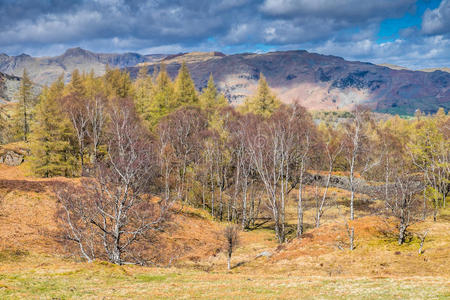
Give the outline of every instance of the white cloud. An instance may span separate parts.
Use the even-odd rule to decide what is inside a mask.
[[[444,0],[440,3],[439,7],[433,10],[427,9],[424,14],[422,22],[422,31],[426,34],[431,34],[429,35],[438,34],[450,34],[450,0]]]

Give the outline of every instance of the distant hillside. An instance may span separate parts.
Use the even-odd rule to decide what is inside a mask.
[[[428,72],[441,71],[450,73],[450,68],[444,67],[440,68],[431,68],[423,69],[420,71]]]
[[[8,75],[3,73],[0,73],[0,104],[3,103],[13,101],[20,85],[20,78],[15,76]]]
[[[34,57],[24,54],[16,56],[9,56],[5,54],[0,54],[0,72],[18,76],[22,76],[24,67],[26,68],[32,80],[36,83],[41,85],[50,83],[57,79],[63,73],[66,79],[70,78],[71,72],[75,69],[87,72],[94,70],[96,75],[102,75],[107,65],[114,67],[122,68],[132,66],[142,62],[150,62],[154,60],[158,60],[164,57],[164,55],[143,55],[135,53],[113,54],[107,54],[95,53],[79,48],[72,48],[67,50],[64,54],[54,57]]]
[[[379,66],[387,67],[391,69],[398,70],[409,70],[409,69],[405,67],[392,64],[386,63],[382,63],[384,64],[379,64]]]
[[[218,59],[223,57],[227,55],[220,52],[193,52],[189,53],[182,53],[171,55],[169,55],[161,60],[156,60],[148,62],[144,62],[137,65],[138,66],[148,66],[162,63],[169,64],[176,63],[180,64],[184,62],[187,63],[195,63],[202,62],[213,59]]]
[[[390,68],[369,63],[348,61],[339,57],[322,55],[303,51],[287,51],[261,54],[244,53],[191,62],[186,58],[187,63],[197,87],[201,89],[206,86],[209,74],[213,74],[214,78],[220,89],[232,103],[240,103],[254,91],[261,72],[265,75],[270,85],[284,102],[290,102],[298,99],[300,103],[309,108],[330,110],[337,109],[348,109],[358,103],[367,104],[375,110],[382,112],[405,114],[412,114],[418,108],[426,112],[434,112],[440,107],[450,110],[450,74],[442,71],[437,71],[429,73],[425,72],[405,70],[395,70]],[[181,55],[177,57],[178,62],[166,62],[169,74],[174,78],[184,57]],[[138,70],[137,66],[128,68],[132,76],[136,76]],[[149,64],[149,73],[153,72],[157,64]]]
[[[240,103],[254,91],[261,72],[267,77],[269,84],[286,103],[297,100],[307,108],[328,110],[349,109],[359,103],[367,104],[377,111],[412,115],[417,108],[425,112],[434,112],[440,107],[450,110],[450,73],[439,70],[431,72],[412,71],[398,66],[388,65],[382,66],[369,63],[345,60],[339,57],[316,54],[301,50],[296,51],[273,52],[262,54],[247,53],[228,55],[218,52],[196,52],[171,55],[158,54],[154,55],[143,55],[134,53],[116,54],[100,54],[73,47],[60,56],[34,58],[28,55],[10,56],[0,53],[0,72],[20,76],[26,67],[33,81],[39,84],[46,84],[55,80],[61,73],[65,74],[66,80],[70,78],[70,74],[75,68],[88,72],[93,69],[97,75],[103,74],[107,64],[112,67],[125,68],[135,77],[140,66],[147,65],[151,74],[163,61],[167,66],[169,74],[174,78],[183,61],[187,63],[198,89],[205,87],[210,74],[212,73],[219,88],[233,104]]]

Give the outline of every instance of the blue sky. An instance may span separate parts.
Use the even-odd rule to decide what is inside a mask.
[[[450,0],[145,0],[0,0],[0,51],[12,55],[24,53],[36,56],[46,56],[62,54],[67,48],[79,46],[92,51],[101,52],[173,53],[193,51],[221,51],[226,53],[259,52],[293,49],[302,49],[323,54],[340,56],[352,60],[397,64],[414,69],[429,67],[450,67]]]

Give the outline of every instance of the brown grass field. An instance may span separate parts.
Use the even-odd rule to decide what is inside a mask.
[[[307,232],[302,240],[293,239],[284,245],[279,246],[269,224],[265,224],[258,229],[241,234],[242,244],[232,259],[233,270],[227,272],[225,255],[221,250],[220,232],[226,224],[213,221],[205,212],[186,206],[172,218],[170,230],[162,234],[152,247],[154,256],[161,264],[151,267],[129,266],[117,266],[99,260],[91,264],[83,262],[60,242],[56,217],[58,205],[51,191],[51,185],[66,178],[39,179],[26,176],[26,166],[12,167],[0,165],[0,194],[3,200],[0,211],[0,299],[188,299],[192,298],[215,299],[450,299],[450,209],[442,210],[437,222],[428,219],[411,227],[412,232],[429,231],[422,256],[418,254],[419,241],[416,237],[399,247],[392,233],[393,222],[371,213],[381,203],[358,200],[357,218],[354,222],[357,249],[350,251],[345,249],[346,239],[343,215],[346,210],[340,212],[332,205],[326,210],[320,229],[313,228],[312,208],[308,209],[305,216]],[[347,192],[332,188],[331,192],[340,204],[345,204]],[[292,200],[287,212],[289,226],[295,226],[295,204]],[[271,257],[255,257],[263,251],[274,253]]]

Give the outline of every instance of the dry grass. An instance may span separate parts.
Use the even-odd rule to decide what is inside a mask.
[[[430,229],[424,248],[425,254],[418,255],[419,241],[414,237],[404,245],[398,246],[393,235],[393,223],[381,217],[371,215],[371,210],[380,207],[381,203],[363,200],[357,200],[357,218],[351,225],[355,226],[356,248],[353,252],[346,249],[347,236],[343,216],[348,215],[347,191],[332,188],[329,195],[340,205],[339,211],[334,204],[329,206],[323,216],[320,228],[314,229],[313,205],[308,205],[305,213],[306,233],[301,242],[290,235],[291,242],[279,247],[269,223],[256,230],[241,233],[242,244],[232,258],[232,270],[227,273],[225,255],[220,250],[222,241],[219,233],[225,224],[214,222],[206,212],[186,206],[173,208],[179,213],[174,215],[169,227],[152,246],[154,257],[164,265],[175,257],[174,263],[169,268],[131,266],[121,267],[98,261],[91,264],[80,262],[76,256],[70,255],[58,241],[58,226],[56,218],[57,204],[51,192],[51,185],[56,181],[71,180],[66,178],[43,179],[30,178],[23,167],[9,167],[1,165],[0,170],[0,190],[3,200],[0,216],[0,298],[22,299],[27,298],[89,299],[106,298],[208,298],[247,298],[268,299],[279,298],[342,299],[346,298],[377,299],[439,299],[450,298],[448,263],[450,259],[450,209],[442,211],[438,223],[431,220],[415,224],[410,230],[415,233]],[[295,192],[286,212],[288,224],[292,229],[296,223]],[[269,251],[273,256],[255,258],[263,251]],[[308,186],[305,197],[312,197],[314,189]],[[365,199],[359,194],[358,199]]]
[[[17,258],[14,263],[8,262],[0,264],[0,297],[16,299],[30,298],[37,299],[115,299],[119,298],[134,299],[150,298],[155,299],[189,299],[193,298],[212,299],[232,298],[241,299],[292,299],[296,298],[311,299],[420,299],[442,299],[450,296],[448,279],[436,277],[372,278],[346,278],[331,276],[300,276],[289,273],[282,274],[260,273],[230,273],[223,271],[206,272],[202,271],[176,268],[153,268],[129,266],[116,266],[101,262],[96,262],[89,264],[77,263],[52,257],[29,255]]]

